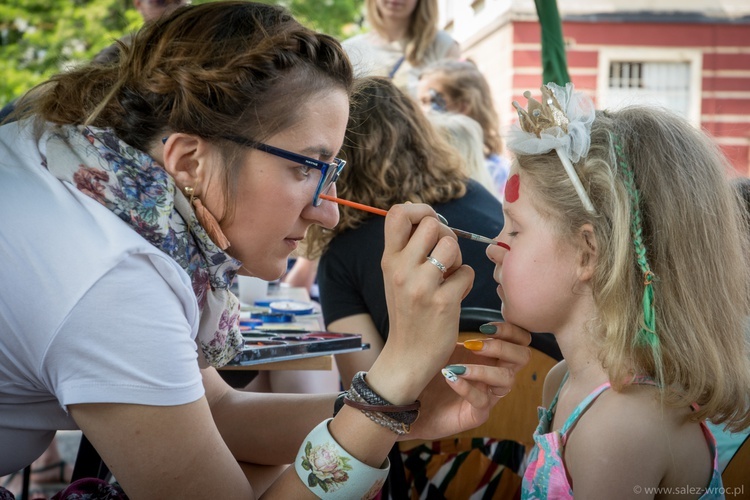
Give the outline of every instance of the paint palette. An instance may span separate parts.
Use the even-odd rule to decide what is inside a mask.
[[[273,361],[297,359],[332,354],[338,354],[363,350],[369,348],[369,344],[362,344],[361,335],[355,334],[346,334],[317,331],[302,331],[292,328],[281,328],[275,329],[251,330],[242,332],[245,341],[242,352],[235,357],[228,365],[245,366]]]

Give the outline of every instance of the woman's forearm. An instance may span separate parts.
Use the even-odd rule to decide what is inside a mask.
[[[253,464],[272,465],[280,465],[292,462],[302,440],[321,421],[332,416],[336,394],[319,395],[303,394],[277,394],[245,392],[229,388],[214,369],[205,369],[204,374],[204,384],[214,420],[224,440],[237,460]]]

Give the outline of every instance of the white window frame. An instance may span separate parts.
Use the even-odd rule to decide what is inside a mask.
[[[612,62],[669,62],[688,63],[690,70],[688,113],[687,119],[696,126],[700,127],[702,90],[702,51],[697,49],[671,48],[619,47],[615,48],[603,48],[599,50],[597,82],[597,108],[604,109],[608,107],[610,66]]]

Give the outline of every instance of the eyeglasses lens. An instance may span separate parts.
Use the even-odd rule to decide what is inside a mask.
[[[338,178],[342,169],[345,164],[345,162],[337,160],[337,161],[332,162],[326,170],[325,175],[321,180],[318,191],[316,194],[314,202],[314,206],[319,206],[321,202],[319,195],[327,193]]]

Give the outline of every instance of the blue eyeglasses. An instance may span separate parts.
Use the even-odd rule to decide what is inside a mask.
[[[442,94],[438,92],[434,89],[430,88],[428,92],[429,92],[430,101],[431,109],[438,112],[447,112],[447,104],[445,99]]]
[[[328,163],[265,144],[238,136],[224,136],[221,138],[243,146],[253,148],[278,157],[321,171],[321,177],[314,195],[312,203],[317,208],[321,202],[320,195],[327,193],[339,177],[347,162],[339,158],[334,158],[332,162]]]

